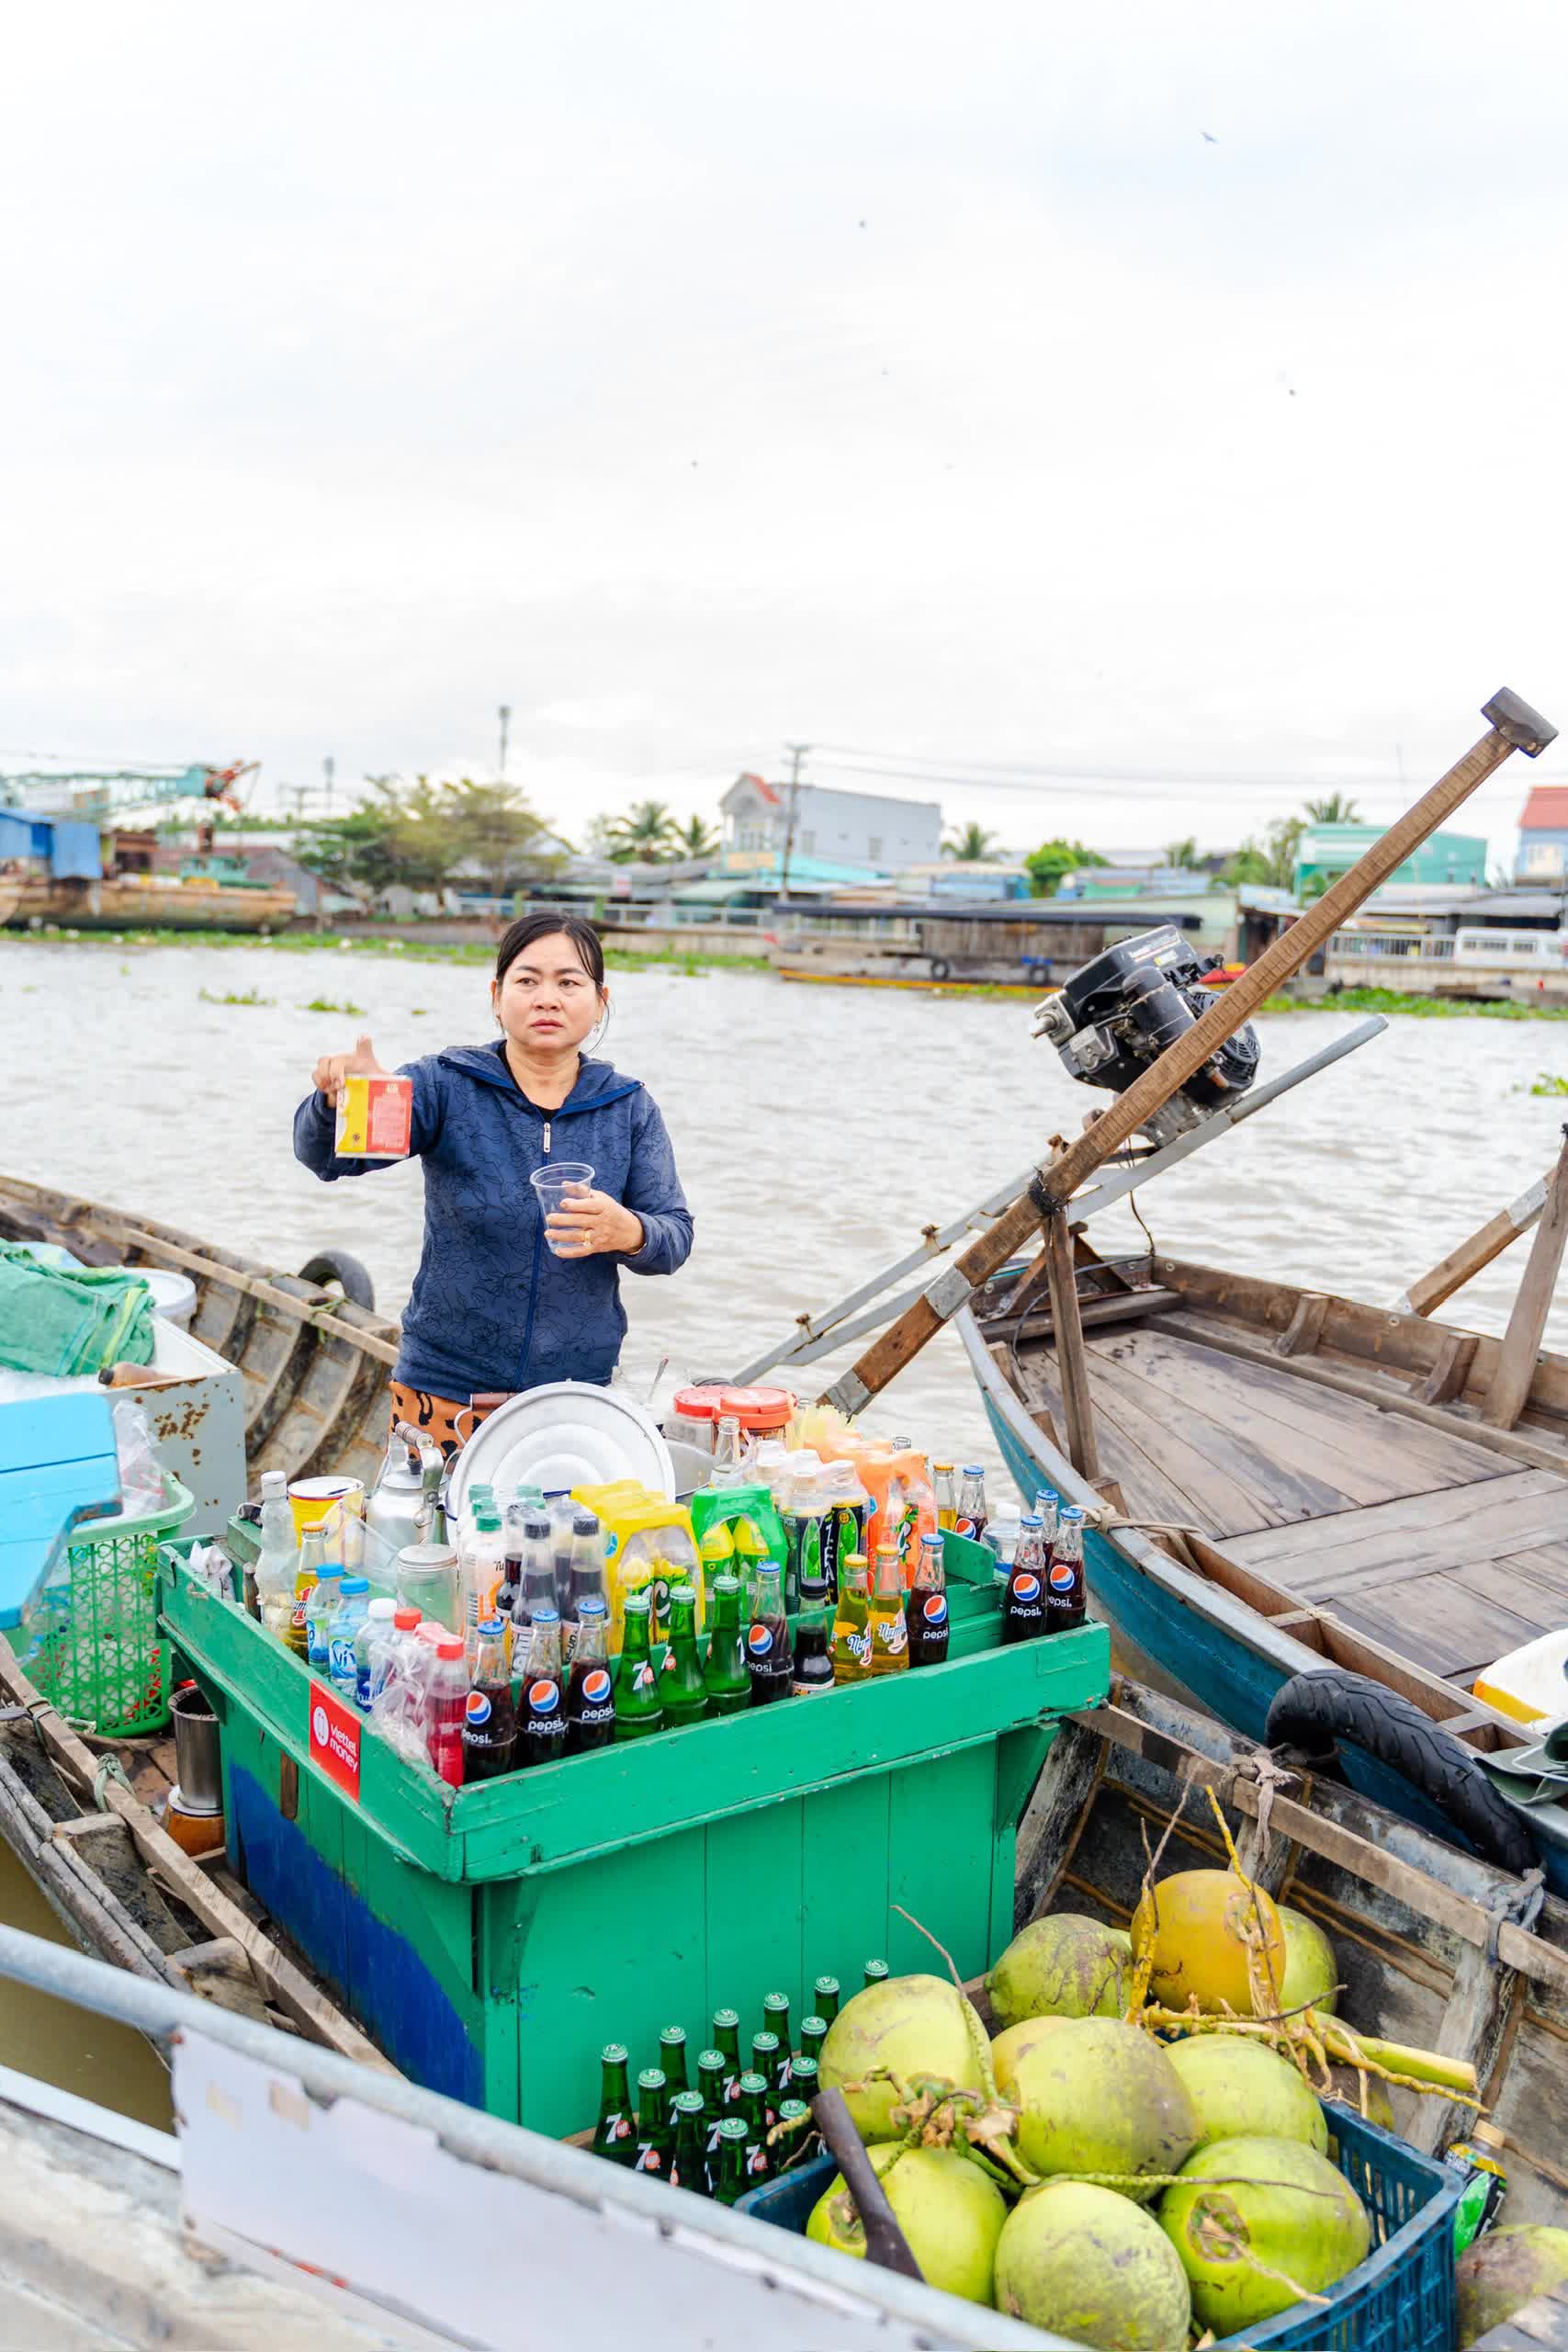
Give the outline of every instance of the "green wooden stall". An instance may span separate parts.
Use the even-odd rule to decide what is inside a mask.
[[[896,1973],[942,1965],[898,1905],[944,1944],[966,1977],[984,1969],[1011,1937],[1016,1830],[1062,1714],[1102,1701],[1109,1684],[1109,1633],[1100,1625],[1002,1648],[990,1554],[953,1535],[946,1540],[953,1640],[947,1664],[736,1715],[455,1792],[404,1761],[256,1623],[189,1576],[177,1547],[165,1549],[162,1587],[164,1625],[220,1714],[229,1851],[242,1877],[399,2066],[417,2081],[557,2137],[592,2122],[601,2045],[616,2039],[650,2064],[661,2026],[682,2024],[694,2052],[707,2043],[713,2009],[734,2006],[750,2033],[767,1991],[785,1991],[798,2020],[818,1973],[856,1990],[867,1957],[886,1958]]]

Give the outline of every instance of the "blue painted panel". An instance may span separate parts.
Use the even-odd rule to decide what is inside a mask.
[[[237,1765],[228,1773],[231,1822],[244,1882],[345,1998],[352,1984],[355,2012],[393,2063],[422,2086],[476,2106],[483,2105],[482,2060],[443,1988],[404,1938],[372,1914],[366,1903],[324,1865],[297,1825],[287,1820],[254,1776]]]

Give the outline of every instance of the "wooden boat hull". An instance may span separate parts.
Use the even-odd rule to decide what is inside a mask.
[[[1086,1540],[1086,1566],[1094,1606],[1111,1627],[1118,1664],[1153,1687],[1173,1692],[1253,1740],[1264,1739],[1270,1703],[1287,1681],[1333,1664],[1386,1681],[1440,1723],[1453,1722],[1475,1744],[1494,1748],[1521,1740],[1521,1731],[1470,1700],[1466,1690],[1414,1667],[1399,1649],[1399,1628],[1390,1624],[1382,1640],[1369,1639],[1323,1608],[1289,1606],[1301,1597],[1280,1588],[1269,1588],[1273,1618],[1247,1601],[1247,1572],[1232,1563],[1222,1542],[1192,1541],[1209,1575],[1197,1573],[1134,1527],[1099,1528],[1090,1522]],[[1008,1472],[1026,1501],[1045,1485],[1101,1514],[1105,1498],[1079,1476],[1016,1392],[1016,1380],[1004,1374],[975,1317],[965,1312],[955,1320]],[[1358,1791],[1436,1836],[1464,1843],[1449,1816],[1417,1787],[1348,1741],[1340,1748],[1345,1773]],[[1568,1895],[1568,1817],[1560,1806],[1521,1812],[1550,1886]],[[1182,1270],[1160,1261],[1160,1282],[1180,1281]]]
[[[297,910],[293,890],[227,887],[219,883],[198,888],[177,877],[119,877],[90,882],[27,881],[0,906],[0,926],[22,930],[46,924],[89,932],[120,932],[147,929],[252,933],[284,929],[293,922]]]

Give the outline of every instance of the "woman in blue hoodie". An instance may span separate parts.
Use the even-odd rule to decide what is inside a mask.
[[[562,1379],[608,1383],[626,1330],[619,1272],[672,1274],[690,1254],[694,1228],[660,1109],[640,1083],[580,1051],[608,1012],[603,950],[593,928],[580,918],[536,912],[514,922],[500,943],[491,996],[502,1035],[488,1045],[451,1049],[401,1066],[413,1083],[411,1152],[424,1161],[424,1238],[392,1384],[393,1415],[428,1430],[450,1454],[493,1406],[516,1391]],[[382,1072],[367,1036],[350,1054],[323,1057],[294,1123],[295,1155],[326,1182],[398,1163],[336,1156],[333,1113],[344,1077]],[[591,1163],[594,1184],[548,1220],[548,1238],[529,1177],[553,1158]]]

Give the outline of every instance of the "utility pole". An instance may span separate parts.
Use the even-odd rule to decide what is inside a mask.
[[[330,818],[332,813],[333,787],[335,773],[335,761],[333,755],[326,755],[322,762],[324,784],[324,804],[326,815]]]
[[[501,705],[498,712],[500,727],[499,739],[499,775],[504,780],[506,769],[509,730],[512,709],[510,706]]]
[[[795,830],[801,764],[810,747],[807,743],[789,743],[784,747],[790,755],[792,762],[786,817],[786,826],[781,869],[780,899],[786,899]]]

